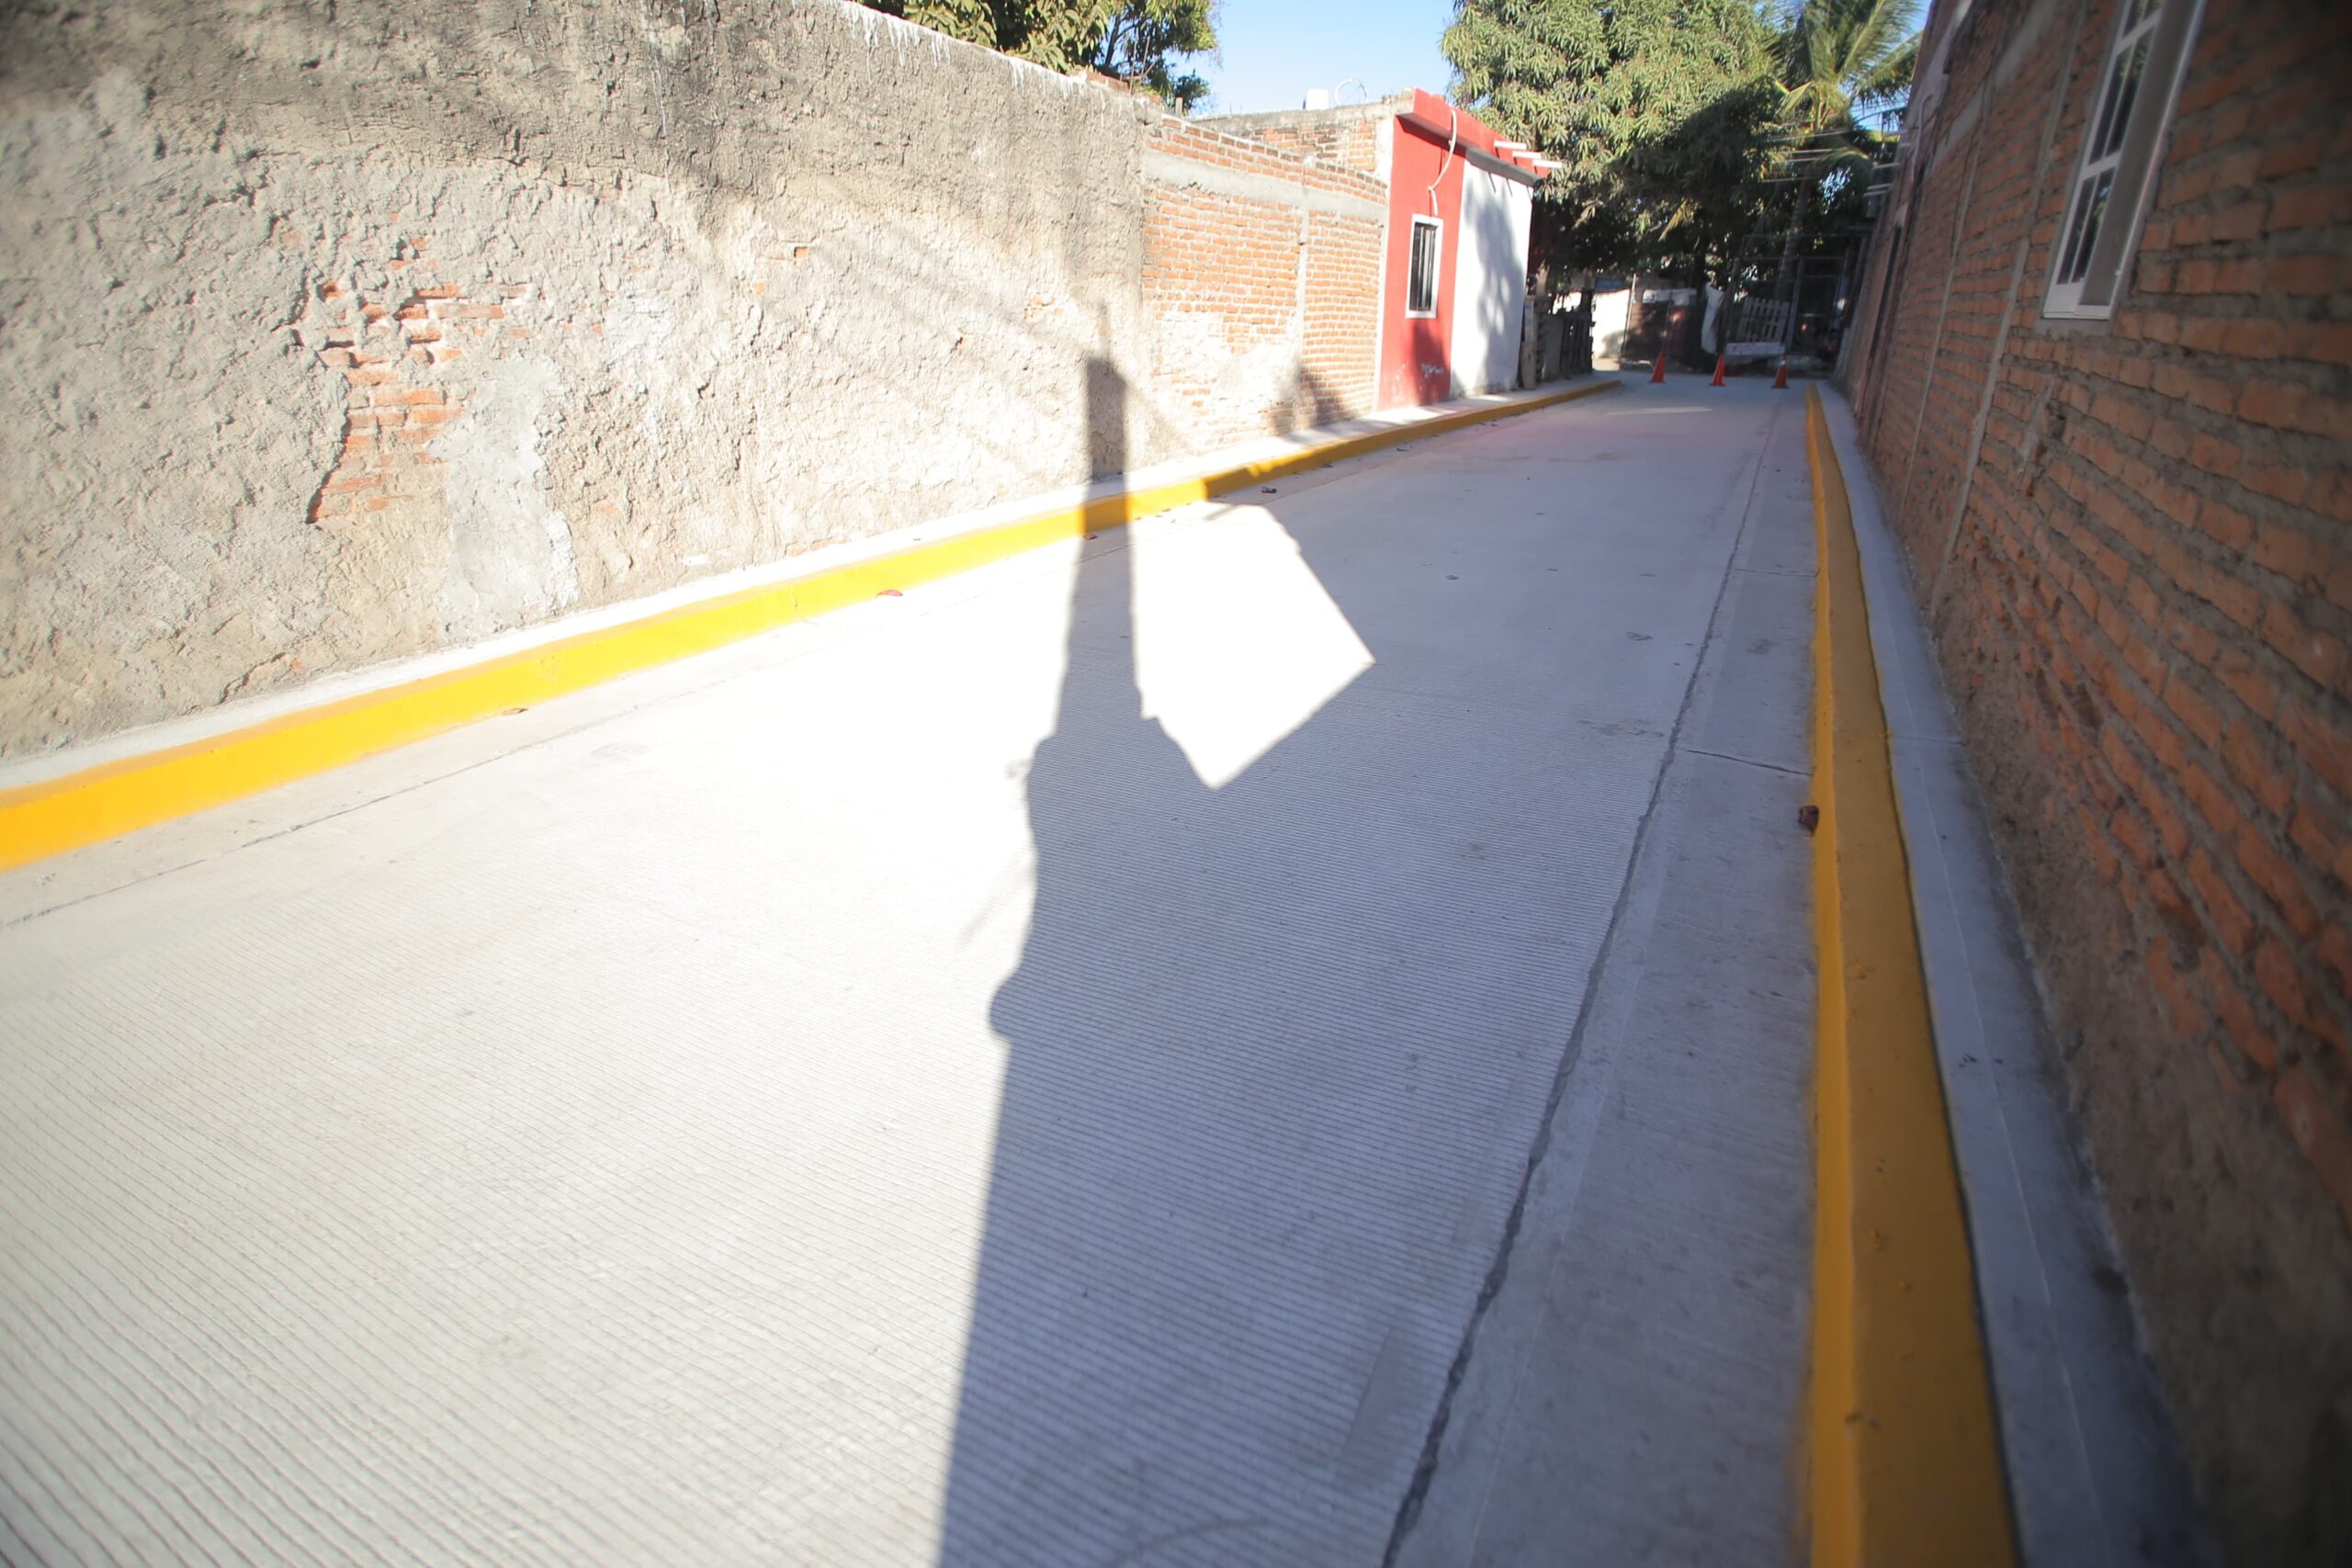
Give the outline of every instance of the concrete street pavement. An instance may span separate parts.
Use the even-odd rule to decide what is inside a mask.
[[[1776,1561],[1794,1553],[1792,1439],[1806,1351],[1812,1003],[1804,796],[1812,534],[1796,394],[1680,383],[1625,390],[1393,450],[879,601],[0,878],[0,1559],[32,1562],[1588,1563]]]

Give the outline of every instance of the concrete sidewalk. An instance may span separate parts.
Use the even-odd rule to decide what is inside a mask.
[[[1813,1002],[1801,834],[1811,536],[1797,400],[1750,385],[1645,387],[1367,457],[856,608],[0,878],[0,1559],[32,1562],[1305,1563],[1756,1561],[1790,1556],[1810,1231],[1804,1097]]]

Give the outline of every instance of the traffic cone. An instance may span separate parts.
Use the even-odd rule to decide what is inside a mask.
[[[1786,389],[1788,386],[1787,356],[1783,355],[1781,359],[1773,386],[1774,389]]]
[[[1652,384],[1662,384],[1666,378],[1665,355],[1662,348],[1655,357],[1653,374],[1650,379]]]
[[[1725,351],[1719,351],[1718,362],[1714,371],[1711,385],[1719,388],[1725,384],[1725,373],[1726,355]]]

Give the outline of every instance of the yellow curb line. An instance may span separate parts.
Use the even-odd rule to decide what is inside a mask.
[[[1807,434],[1819,555],[1814,648],[1815,888],[1820,1013],[1816,1094],[1817,1193],[1814,1335],[1807,1439],[1812,1562],[1828,1568],[1890,1565],[2003,1568],[2016,1559],[1977,1308],[1973,1266],[1932,1034],[1858,552],[1847,492],[1818,393],[1807,389]]]
[[[232,801],[483,718],[695,654],[874,597],[885,590],[916,586],[1038,547],[1355,456],[1593,395],[1619,384],[1606,380],[1512,403],[1465,411],[1367,434],[1340,437],[1294,454],[1056,508],[990,528],[685,606],[426,678],[291,712],[246,728],[0,792],[0,869],[18,865]]]

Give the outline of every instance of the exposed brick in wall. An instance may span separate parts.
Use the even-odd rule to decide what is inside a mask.
[[[2109,323],[2045,321],[2040,307],[2115,12],[2110,0],[2021,12],[1980,5],[1951,43],[1939,87],[1929,66],[1847,356],[1868,450],[1925,605],[2017,889],[2152,1342],[2217,1519],[2245,1561],[2340,1561],[2352,1548],[2352,11],[2281,0],[2211,0],[2196,41],[2129,290]],[[1923,58],[1934,62],[1951,6],[1939,5]]]
[[[1143,301],[1152,332],[1151,373],[1154,393],[1206,439],[1238,440],[1368,412],[1374,394],[1383,223],[1370,214],[1385,207],[1385,185],[1349,170],[1311,164],[1274,147],[1170,118],[1157,128],[1146,145],[1189,166],[1249,178],[1254,194],[1237,194],[1230,182],[1150,181],[1144,219]],[[1339,200],[1362,216],[1316,209],[1309,193]]]
[[[454,364],[497,328],[508,299],[527,292],[527,286],[512,286],[486,299],[468,298],[455,283],[419,283],[391,299],[361,298],[345,283],[329,281],[319,288],[327,324],[317,357],[326,367],[341,372],[349,388],[343,440],[334,463],[312,501],[309,515],[314,525],[382,513],[407,502],[440,502],[439,458],[425,446],[463,412],[463,395]],[[411,262],[401,257],[387,264],[398,276]]]

